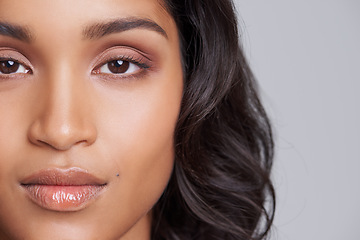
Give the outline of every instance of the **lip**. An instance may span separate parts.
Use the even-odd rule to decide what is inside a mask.
[[[45,209],[55,211],[68,212],[82,210],[88,206],[100,196],[107,184],[105,181],[98,178],[84,170],[79,168],[72,168],[68,169],[45,169],[35,173],[25,178],[21,181],[21,185],[32,202]]]

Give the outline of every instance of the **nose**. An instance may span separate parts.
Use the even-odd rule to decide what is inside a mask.
[[[39,89],[36,102],[40,106],[33,108],[36,109],[35,117],[28,130],[28,138],[31,143],[37,146],[44,147],[48,147],[60,151],[65,151],[70,149],[75,146],[80,145],[88,146],[93,144],[96,140],[97,136],[96,128],[91,117],[91,107],[86,100],[90,98],[86,85],[82,80],[76,79],[70,71],[60,71],[62,74],[53,74],[48,76]]]

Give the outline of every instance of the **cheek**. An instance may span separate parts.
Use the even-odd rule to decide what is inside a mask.
[[[18,169],[21,169],[23,162],[27,160],[26,155],[24,156],[25,149],[23,148],[27,143],[28,116],[28,112],[31,111],[31,104],[27,103],[28,96],[26,88],[21,88],[16,91],[9,91],[10,93],[2,90],[0,86],[0,164],[0,183],[10,182],[9,179],[15,182],[17,177]],[[0,184],[0,189],[3,187],[9,187],[9,184]]]
[[[26,108],[27,104],[23,98],[26,94],[26,90],[21,89],[18,91],[13,91],[11,95],[0,90],[0,163],[0,239],[8,239],[2,236],[3,231],[15,232],[17,234],[22,232],[22,228],[18,226],[19,219],[13,216],[22,216],[24,213],[19,206],[22,202],[17,197],[18,186],[17,184],[19,169],[22,169],[24,161],[26,161],[27,154],[25,156],[23,147],[27,141],[26,136],[27,129],[26,120],[27,109]],[[21,98],[21,102],[17,100]]]
[[[174,132],[179,113],[182,94],[182,76],[179,72],[174,79],[170,81],[173,71],[155,78],[146,79],[134,89],[121,94],[116,91],[104,91],[106,97],[101,97],[102,101],[97,102],[103,107],[97,115],[102,117],[97,119],[104,124],[98,124],[98,135],[97,143],[103,150],[101,155],[106,157],[115,180],[110,184],[109,188],[113,197],[106,199],[105,205],[112,206],[109,210],[108,220],[109,216],[113,216],[112,222],[119,226],[124,226],[124,219],[126,223],[135,222],[152,208],[166,187],[172,171],[174,160]],[[154,80],[160,83],[154,85]],[[125,219],[117,216],[127,216]],[[116,213],[114,216],[114,208]]]
[[[120,178],[128,177],[132,179],[131,183],[142,182],[146,179],[147,184],[159,177],[169,175],[169,170],[172,166],[174,155],[173,143],[174,132],[179,110],[181,94],[172,88],[168,88],[164,86],[153,90],[141,91],[135,93],[122,99],[117,105],[118,112],[115,115],[112,110],[106,115],[111,115],[107,119],[111,119],[111,124],[107,125],[103,132],[105,135],[100,135],[98,140],[100,144],[107,139],[108,152],[113,152],[111,157],[116,164],[119,170]]]

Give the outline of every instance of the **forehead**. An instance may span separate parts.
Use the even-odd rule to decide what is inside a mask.
[[[4,22],[28,27],[26,28],[35,34],[50,33],[55,29],[62,34],[79,34],[83,29],[92,24],[100,22],[105,22],[120,18],[136,18],[148,19],[153,21],[167,31],[174,27],[172,23],[172,18],[166,10],[162,1],[158,0],[103,0],[99,1],[89,0],[63,0],[61,1],[55,0],[0,0],[0,22]]]
[[[9,0],[0,0],[0,11],[1,17],[18,17],[18,12],[23,17],[31,16],[36,19],[46,16],[72,16],[75,14],[79,17],[90,14],[97,13],[100,15],[117,13],[130,14],[137,13],[146,15],[151,14],[160,15],[167,14],[165,3],[161,0],[94,0],[60,0],[16,0],[17,1]],[[111,6],[111,10],[109,12],[109,6]]]

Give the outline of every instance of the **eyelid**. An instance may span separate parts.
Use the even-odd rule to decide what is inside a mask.
[[[0,55],[0,62],[7,61],[12,61],[17,63],[21,65],[22,65],[25,70],[28,70],[28,72],[24,73],[18,73],[4,74],[0,73],[0,75],[4,75],[7,77],[11,76],[9,75],[20,74],[32,74],[33,72],[31,68],[26,64],[21,61],[18,60],[11,57],[1,57]],[[1,76],[3,77],[5,76]]]
[[[126,61],[128,62],[136,65],[143,69],[145,69],[150,68],[149,64],[145,63],[147,62],[142,59],[144,58],[136,58],[133,56],[116,56],[116,55],[111,57],[107,59],[106,59],[95,67],[95,69],[99,68],[105,64],[106,64],[112,61],[119,60]]]
[[[18,63],[22,65],[27,69],[28,69],[31,75],[33,72],[33,67],[28,58],[23,55],[23,54],[19,52],[15,49],[9,48],[1,48],[0,46],[0,61],[13,61]],[[29,74],[28,72],[27,74]]]
[[[144,53],[136,49],[130,47],[124,46],[116,46],[108,49],[101,53],[96,59],[96,64],[93,64],[92,73],[99,76],[103,75],[104,77],[121,78],[136,77],[141,74],[143,74],[153,67],[152,60]],[[140,69],[134,73],[124,74],[119,74],[101,73],[95,72],[99,69],[104,65],[110,62],[115,60],[119,60],[126,61],[133,64],[137,65]]]

